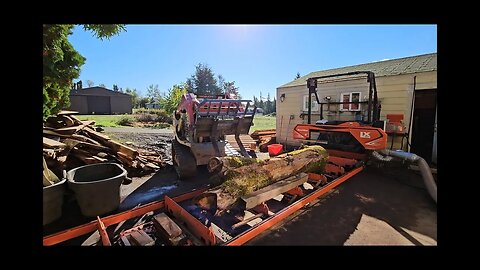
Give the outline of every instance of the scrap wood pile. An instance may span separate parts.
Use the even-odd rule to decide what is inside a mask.
[[[268,129],[264,130],[257,130],[251,134],[250,135],[254,140],[258,141],[258,145],[261,152],[266,152],[268,151],[267,147],[268,145],[276,143],[276,129]]]
[[[95,121],[82,121],[73,115],[77,112],[64,111],[53,117],[50,117],[45,121],[43,129],[43,154],[48,166],[55,174],[61,178],[63,170],[69,170],[82,165],[106,162],[110,162],[121,163],[128,172],[128,176],[134,176],[143,175],[167,165],[156,152],[137,150],[113,140],[104,134],[98,132],[94,126]]]

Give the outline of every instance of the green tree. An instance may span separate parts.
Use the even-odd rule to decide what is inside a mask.
[[[191,92],[195,93],[197,95],[204,95],[213,96],[222,94],[222,90],[217,84],[217,79],[215,79],[215,75],[211,68],[207,66],[209,65],[199,63],[195,68],[196,68],[195,74],[188,78],[186,82],[187,89]]]
[[[177,108],[181,100],[183,94],[186,94],[188,86],[185,84],[181,84],[183,85],[175,85],[171,88],[168,91],[168,93],[161,101],[162,108],[168,113],[172,114]]]
[[[265,114],[268,114],[272,112],[272,102],[270,98],[270,94],[268,92],[267,97],[267,99],[265,103],[265,107],[264,110]]]
[[[72,85],[73,79],[78,78],[80,73],[80,69],[87,59],[76,51],[68,40],[68,36],[72,34],[73,25],[45,24],[43,26],[43,93],[43,117],[44,119],[51,115],[56,113],[70,105],[69,95]],[[109,38],[126,30],[124,25],[120,25],[116,24],[112,25],[84,24],[83,26],[84,30],[92,32],[94,36],[100,39]]]
[[[106,85],[102,83],[98,85],[100,86],[99,87],[107,88],[106,87]]]
[[[149,103],[149,98],[147,97],[140,97],[139,102],[139,108],[146,108],[146,104]]]
[[[161,100],[161,94],[158,85],[159,84],[155,85],[151,84],[153,85],[149,85],[147,89],[147,97],[149,98],[149,102],[151,103],[160,102]]]
[[[301,76],[299,72],[298,71],[295,77],[295,79],[299,79]]]
[[[225,93],[229,93],[235,95],[236,99],[241,99],[241,96],[239,92],[239,88],[234,85],[235,83],[235,81],[230,81],[232,82],[224,82],[223,87]]]
[[[132,97],[132,107],[135,108],[140,108],[140,98],[141,98],[138,94],[137,90],[135,89],[131,89],[127,87],[125,90],[125,93],[131,95]]]
[[[272,112],[275,112],[276,114],[276,99],[274,96],[272,107]]]
[[[88,87],[93,87],[94,86],[94,82],[91,80],[87,80],[87,83]]]
[[[119,89],[117,85],[115,84],[113,84],[113,91],[119,91]]]

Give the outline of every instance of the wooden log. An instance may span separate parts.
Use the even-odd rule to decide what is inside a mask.
[[[240,198],[246,202],[246,209],[250,209],[277,196],[294,188],[299,186],[308,181],[308,174],[304,173],[302,173],[295,175],[291,176],[283,180],[278,181],[270,185],[249,194]]]
[[[217,215],[221,215],[226,210],[241,198],[276,182],[298,174],[303,172],[307,173],[310,172],[323,173],[328,160],[328,154],[324,148],[320,146],[309,146],[302,149],[283,154],[265,161],[259,161],[255,159],[236,157],[231,157],[215,158],[211,159],[208,165],[209,171],[217,174],[224,182],[220,186],[212,188],[193,199],[194,203],[204,209],[211,211],[216,211]]]

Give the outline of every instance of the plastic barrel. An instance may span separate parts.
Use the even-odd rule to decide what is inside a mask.
[[[65,185],[66,179],[59,182],[49,186],[43,187],[43,225],[48,224],[56,220],[61,217],[62,213],[63,200],[65,189]]]
[[[127,172],[123,167],[115,163],[101,163],[82,166],[71,170],[67,172],[68,187],[73,190],[81,211],[84,216],[92,216],[103,215],[117,209],[120,203],[120,187],[126,176]]]

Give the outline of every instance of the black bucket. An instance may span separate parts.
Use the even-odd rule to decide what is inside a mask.
[[[43,187],[43,225],[48,224],[56,220],[61,217],[62,213],[63,200],[66,184],[65,186],[66,179],[62,179],[64,180],[49,186]]]
[[[120,186],[126,177],[127,172],[123,167],[115,163],[101,163],[82,166],[71,170],[67,172],[68,185],[74,192],[82,213],[85,216],[91,216],[104,215],[117,209],[120,203]]]

